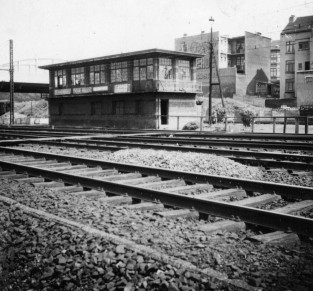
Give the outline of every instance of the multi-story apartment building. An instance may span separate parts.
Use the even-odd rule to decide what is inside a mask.
[[[275,82],[280,80],[280,40],[275,40],[271,42],[271,47],[270,66],[270,77],[271,82]]]
[[[281,33],[281,37],[280,41],[281,45],[281,71],[280,94],[280,98],[296,98],[297,106],[306,105],[313,105],[313,47],[312,43],[313,39],[313,16],[298,17],[297,19],[293,14],[289,19],[289,22]]]
[[[247,32],[243,35],[238,37],[230,37],[222,35],[218,32],[213,32],[213,42],[215,59],[215,63],[218,67],[224,97],[231,97],[235,94],[252,95],[259,93],[262,86],[267,91],[269,80],[270,82],[270,38],[265,37],[258,33],[255,34]],[[197,72],[197,80],[202,82],[204,96],[208,96],[209,88],[209,59],[211,34],[202,32],[200,35],[190,36],[185,35],[181,38],[175,39],[175,49],[179,51],[186,51],[205,54],[202,60],[198,60],[196,68]],[[213,97],[218,97],[219,93],[218,86],[213,86]],[[217,82],[215,67],[213,65],[213,83]]]
[[[270,66],[270,80],[272,84],[271,88],[271,95],[274,97],[279,98],[280,78],[280,40],[273,40],[271,43],[271,47]]]

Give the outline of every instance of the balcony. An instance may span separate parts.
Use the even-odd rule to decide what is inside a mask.
[[[113,83],[107,85],[95,86],[89,86],[55,89],[53,91],[53,97],[62,97],[92,95],[110,94],[133,93],[153,92],[157,91],[162,92],[170,92],[193,93],[202,93],[202,83],[194,81],[170,80],[145,80],[141,81],[134,81],[126,83],[117,84]]]

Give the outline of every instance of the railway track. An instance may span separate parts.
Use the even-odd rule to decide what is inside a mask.
[[[104,193],[98,195],[114,194],[120,197],[107,197],[108,201],[116,199],[121,201],[136,202],[140,201],[153,202],[157,201],[164,205],[181,209],[191,209],[200,213],[200,217],[212,215],[230,219],[235,219],[245,222],[280,230],[290,229],[297,233],[311,237],[313,233],[313,219],[287,214],[287,210],[275,211],[262,210],[251,206],[259,206],[278,199],[277,194],[285,198],[295,200],[304,200],[304,202],[295,203],[291,211],[298,211],[310,208],[312,203],[313,188],[305,187],[218,176],[176,171],[103,161],[21,150],[9,148],[2,148],[0,167],[4,170],[0,173],[2,177],[21,179],[25,181],[40,181],[36,178],[41,177],[46,179],[40,183],[44,186],[64,187],[64,191],[83,192],[83,189],[89,189],[83,195],[87,195],[98,189],[103,189]],[[228,197],[234,195],[243,195],[242,191],[237,188],[243,189],[247,193],[261,193],[266,195],[248,198],[247,202],[230,203],[213,200],[214,197]],[[54,181],[63,181],[63,186]],[[226,191],[220,188],[226,188],[231,189]],[[194,196],[189,193],[200,193]],[[45,180],[52,180],[46,183]],[[77,184],[81,184],[77,189]]]
[[[129,148],[137,148],[176,151],[185,152],[190,152],[212,154],[223,156],[246,165],[255,166],[260,166],[269,169],[274,168],[285,169],[293,171],[312,171],[313,167],[313,155],[305,155],[282,153],[277,152],[273,153],[258,151],[251,151],[223,149],[216,149],[181,146],[168,146],[153,144],[114,142],[110,141],[102,142],[102,141],[79,139],[80,140],[68,139],[63,139],[58,141],[44,140],[40,140],[31,140],[23,141],[23,145],[30,143],[30,144],[34,144],[59,147],[85,149],[103,151],[116,151]],[[16,145],[21,144],[21,142],[15,142],[10,145]]]

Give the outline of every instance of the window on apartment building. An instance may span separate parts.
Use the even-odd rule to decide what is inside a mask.
[[[302,63],[298,63],[298,69],[299,71],[302,70]]]
[[[71,71],[71,77],[72,85],[77,86],[84,85],[85,83],[85,78],[84,67],[81,67],[77,68],[72,68]]]
[[[271,78],[276,78],[277,76],[277,68],[271,68],[270,70],[270,74]]]
[[[124,61],[122,62],[117,62],[111,63],[111,67],[110,65],[111,71],[111,81],[112,83],[121,82],[126,82],[129,80],[128,76],[129,78],[128,70],[129,66],[128,62]]]
[[[286,79],[285,90],[287,92],[293,92],[294,90],[294,79]]]
[[[272,53],[271,56],[271,63],[279,63],[280,61],[280,55],[277,53]]]
[[[180,80],[190,80],[190,61],[188,60],[177,60],[177,70],[178,70],[176,74],[177,74],[177,79]]]
[[[112,105],[113,109],[113,114],[118,115],[123,115],[124,113],[124,102],[122,101],[113,101]]]
[[[237,56],[236,58],[236,62],[237,72],[240,73],[244,73],[245,67],[245,60],[244,56]]]
[[[289,41],[287,42],[286,43],[286,53],[294,53],[294,41]]]
[[[308,75],[310,76],[305,76],[305,83],[313,83],[313,75]]]
[[[54,72],[55,78],[55,88],[62,88],[66,87],[66,70],[58,70]]]
[[[159,61],[159,78],[160,80],[173,79],[173,70],[172,59],[168,58],[160,58]]]
[[[146,58],[144,59],[134,60],[133,63],[133,80],[138,81],[138,80],[142,80],[153,79],[154,74],[153,67],[153,58]]]
[[[236,53],[243,53],[244,51],[244,43],[242,42],[237,42],[236,45]]]
[[[98,65],[90,66],[90,74],[89,72],[90,80],[90,84],[95,85],[99,84],[103,84],[108,83],[108,80],[106,72],[107,70],[107,65],[101,64],[103,65]]]
[[[308,61],[307,60],[304,64],[304,69],[306,70],[310,70],[310,62]]]
[[[290,60],[287,60],[286,63],[286,73],[294,73],[295,70],[294,69],[295,62]]]
[[[309,41],[305,41],[303,42],[299,42],[299,50],[308,50],[309,48]]]

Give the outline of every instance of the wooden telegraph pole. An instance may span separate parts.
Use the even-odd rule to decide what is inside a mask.
[[[10,67],[9,71],[10,75],[10,125],[13,124],[14,124],[14,73],[13,56],[13,40],[10,40]]]
[[[209,100],[208,117],[208,121],[210,125],[212,121],[212,72],[213,54],[213,33],[212,29],[213,23],[212,25],[211,23],[211,33],[210,50],[209,68],[210,73],[209,80]],[[211,22],[212,20],[212,23],[214,22],[214,19],[212,17],[208,20]]]

